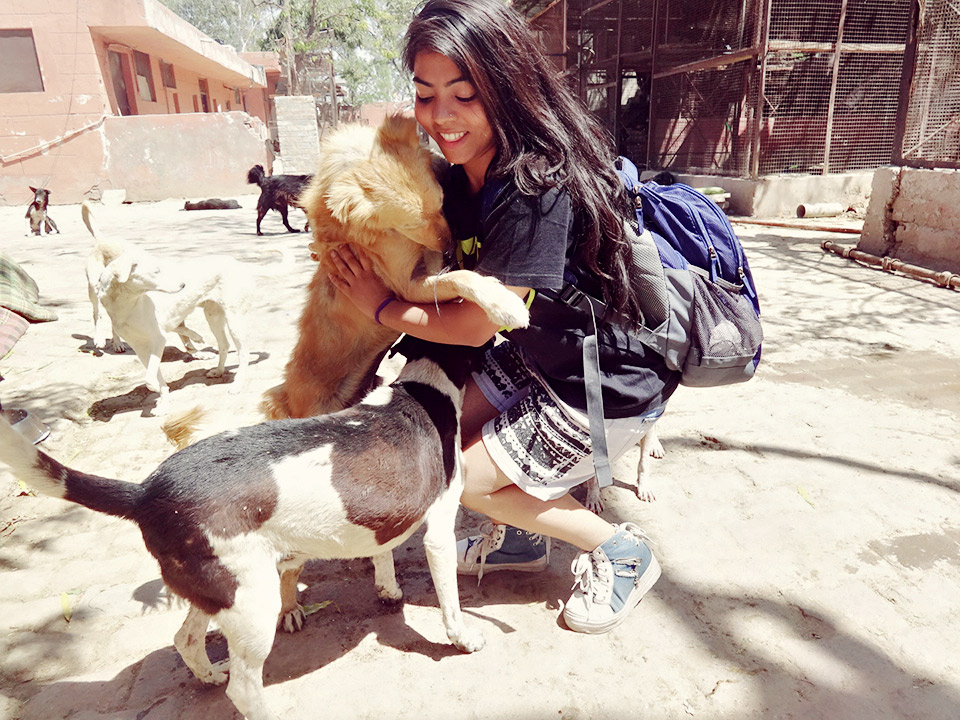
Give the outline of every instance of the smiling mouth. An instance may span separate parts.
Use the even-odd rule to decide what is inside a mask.
[[[459,140],[467,134],[464,130],[460,132],[452,133],[440,133],[440,137],[446,142],[450,143],[455,142]]]

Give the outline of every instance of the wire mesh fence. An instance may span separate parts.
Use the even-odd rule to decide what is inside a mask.
[[[926,167],[960,167],[960,4],[955,0],[925,0],[918,18],[914,60],[904,124],[903,141],[899,159],[904,164]]]
[[[515,0],[514,5],[528,16],[570,84],[609,129],[619,152],[633,159],[640,167],[747,177],[781,173],[831,173],[874,168],[898,158],[919,164],[957,163],[960,152],[960,1],[926,0],[918,21],[915,0],[664,0]]]

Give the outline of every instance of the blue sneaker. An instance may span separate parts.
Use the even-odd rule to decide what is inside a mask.
[[[512,570],[526,572],[537,572],[546,569],[549,561],[550,538],[542,535],[525,531],[511,526],[486,522],[481,527],[481,534],[465,538],[457,542],[457,573],[478,576],[478,582],[484,573],[500,570]]]
[[[647,544],[642,532],[634,523],[623,523],[609,540],[592,552],[583,552],[573,562],[572,569],[575,576],[574,591],[564,609],[564,620],[571,630],[587,633],[604,633],[619,625],[657,581],[661,574],[660,566]]]

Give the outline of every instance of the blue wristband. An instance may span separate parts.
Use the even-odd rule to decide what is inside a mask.
[[[389,296],[383,300],[375,312],[374,318],[377,324],[381,325],[383,324],[380,319],[380,315],[383,309],[393,301],[398,299],[394,296]]]

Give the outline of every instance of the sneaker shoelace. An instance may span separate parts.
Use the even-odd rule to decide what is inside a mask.
[[[602,549],[598,548],[592,552],[582,552],[574,561],[572,565],[574,580],[573,589],[580,588],[588,600],[600,604],[609,604],[612,598],[614,577],[633,577],[635,583],[639,582],[642,560],[638,557],[632,557],[610,560]],[[639,527],[632,523],[626,523],[620,528],[646,544],[650,540]]]
[[[588,606],[593,603],[602,604],[609,604],[612,594],[614,571],[610,561],[600,549],[592,552],[582,552],[573,560],[572,569],[574,579],[573,590],[580,589],[587,600]]]
[[[479,553],[478,586],[483,575],[488,555],[500,549],[505,539],[508,525],[496,524],[490,521],[486,521],[479,527],[480,535],[469,538],[466,552],[467,554],[474,545],[478,545]],[[532,545],[540,545],[544,543],[544,535],[535,533],[527,533]]]
[[[487,557],[490,553],[495,551],[501,547],[505,538],[506,532],[506,526],[486,521],[479,527],[480,535],[468,538],[467,554],[474,545],[478,545],[479,555],[478,586],[482,578]]]

